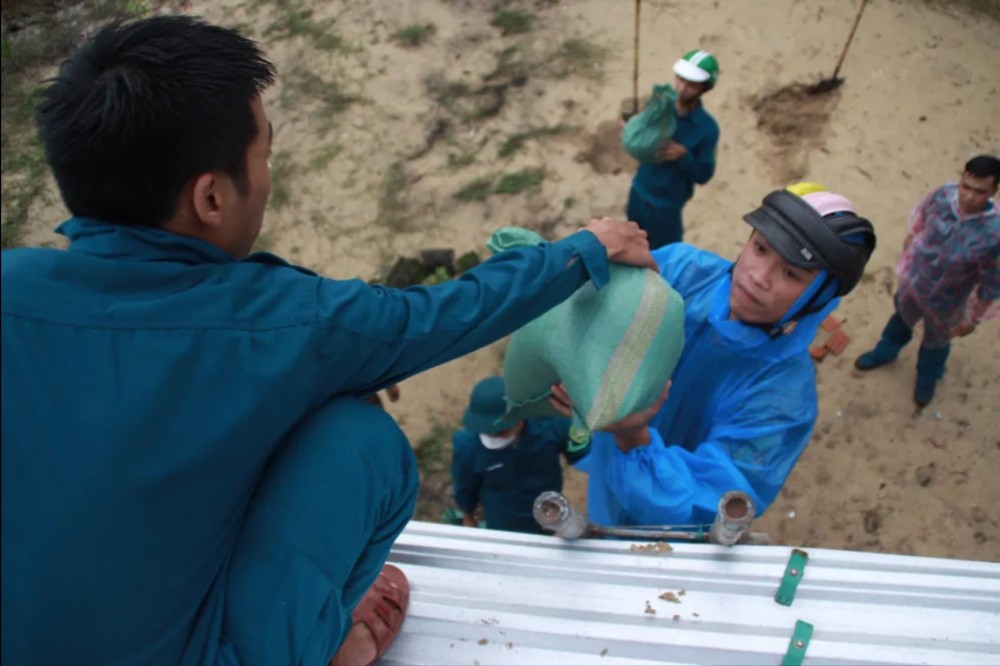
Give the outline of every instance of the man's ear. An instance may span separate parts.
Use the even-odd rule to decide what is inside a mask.
[[[224,194],[221,180],[214,174],[209,172],[202,174],[195,179],[192,188],[192,203],[196,216],[201,223],[217,229],[222,223],[222,208]]]

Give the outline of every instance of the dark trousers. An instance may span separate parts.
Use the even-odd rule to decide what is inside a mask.
[[[896,311],[890,318],[875,349],[871,352],[876,362],[882,363],[896,359],[904,346],[909,343],[913,336],[913,326],[922,319],[924,320],[924,336],[918,355],[917,371],[918,377],[926,381],[935,382],[943,377],[950,352],[950,327],[931,318],[925,317],[913,301],[901,293],[897,293],[894,300]]]
[[[223,650],[242,664],[327,664],[351,627],[351,612],[376,578],[388,556],[390,548],[413,514],[418,486],[416,461],[410,444],[391,417],[383,410],[355,399],[340,399],[330,402],[298,427],[272,462],[250,506],[229,566],[222,632]]]
[[[683,240],[683,230],[682,211],[680,207],[662,207],[651,203],[642,198],[633,187],[630,191],[626,212],[628,220],[636,222],[643,229],[647,232],[650,248],[654,249]]]

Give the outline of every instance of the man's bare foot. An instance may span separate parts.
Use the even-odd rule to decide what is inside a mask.
[[[403,572],[393,565],[385,565],[380,573],[352,613],[353,624],[344,641],[330,662],[330,666],[369,666],[383,655],[398,634],[405,618],[409,600],[409,584]]]

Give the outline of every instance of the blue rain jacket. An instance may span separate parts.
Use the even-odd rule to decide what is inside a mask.
[[[560,454],[566,454],[570,420],[561,418],[535,418],[526,420],[524,429],[515,443],[503,449],[490,450],[483,446],[477,433],[463,429],[453,434],[453,455],[452,472],[456,504],[467,514],[472,514],[480,503],[484,507],[486,526],[491,529],[536,533],[541,533],[541,529],[533,516],[533,504],[536,497],[546,490],[562,491],[563,481]]]
[[[716,154],[719,137],[719,128],[713,117],[699,104],[694,110],[678,118],[678,125],[672,139],[682,144],[689,151],[679,160],[640,164],[631,186],[641,198],[657,207],[680,209],[693,196],[695,184],[704,185],[713,177],[716,165]]]
[[[589,474],[588,510],[591,521],[603,525],[704,524],[713,522],[721,495],[730,490],[744,490],[754,500],[759,516],[771,504],[809,440],[818,413],[814,368],[807,351],[822,319],[840,303],[836,298],[821,311],[804,317],[792,332],[772,340],[763,330],[728,318],[732,263],[716,255],[685,244],[674,244],[653,252],[663,276],[685,299],[685,347],[673,376],[669,397],[650,424],[652,443],[625,454],[618,449],[611,434],[598,433],[592,441],[592,451],[575,466]]]
[[[262,252],[237,261],[212,244],[151,228],[115,226],[91,219],[71,219],[58,229],[72,241],[68,251],[36,248],[2,252],[2,597],[2,663],[173,664],[227,661],[218,651],[228,562],[249,503],[269,459],[295,425],[334,395],[364,395],[504,337],[568,297],[590,278],[600,287],[608,278],[607,254],[594,235],[585,231],[558,242],[503,252],[453,281],[434,287],[397,290],[323,278]]]

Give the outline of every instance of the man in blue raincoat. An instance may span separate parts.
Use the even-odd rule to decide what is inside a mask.
[[[73,54],[42,93],[37,122],[46,156],[72,218],[58,228],[71,241],[68,250],[34,248],[5,251],[2,262],[2,663],[285,664],[372,663],[397,635],[409,599],[403,572],[382,563],[413,511],[418,475],[409,444],[389,415],[359,398],[497,340],[562,301],[586,282],[605,283],[609,260],[653,266],[644,233],[635,225],[600,219],[563,241],[505,252],[445,285],[401,291],[327,279],[266,253],[252,253],[272,184],[268,163],[272,134],[261,95],[275,74],[255,44],[235,32],[181,16],[161,16],[104,28]]]
[[[814,369],[807,351],[820,323],[857,284],[876,242],[873,228],[845,197],[820,190],[799,196],[784,189],[766,196],[761,206],[744,217],[754,230],[735,263],[686,244],[675,244],[653,252],[662,276],[683,296],[686,304],[685,346],[669,388],[669,397],[644,414],[634,415],[594,437],[591,452],[575,466],[589,474],[588,509],[590,520],[603,525],[683,525],[712,523],[721,497],[730,489],[748,492],[760,515],[772,503],[808,441],[818,414]],[[556,386],[553,404],[566,414],[567,395]]]

